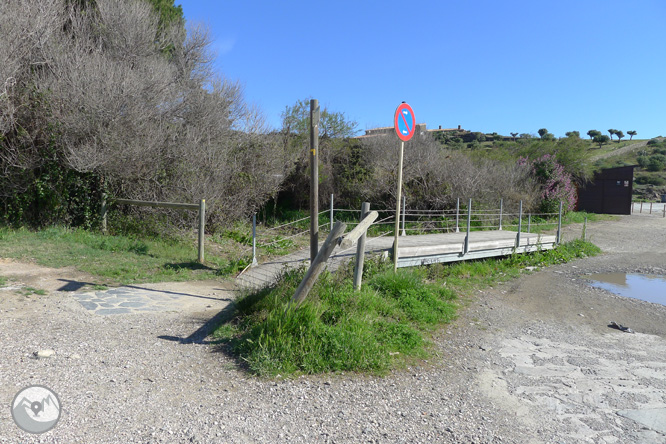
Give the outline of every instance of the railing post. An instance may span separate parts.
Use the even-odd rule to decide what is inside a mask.
[[[468,210],[467,227],[465,239],[464,243],[464,247],[463,254],[467,254],[469,251],[469,240],[471,225],[471,217],[472,199],[469,199],[468,204]]]
[[[460,232],[459,231],[459,216],[460,202],[460,198],[457,198],[456,213],[456,233]]]
[[[500,199],[500,204],[499,223],[499,229],[500,231],[502,230],[502,226],[503,208],[503,199],[504,198]]]
[[[632,200],[631,205],[630,214],[633,214],[634,210],[634,203]]]
[[[405,222],[406,202],[406,196],[403,195],[402,204],[402,231],[401,236],[406,236],[405,226]]]
[[[649,214],[652,214],[652,210],[653,204],[654,203],[650,202],[650,207]]]
[[[562,221],[563,203],[564,202],[560,201],[559,209],[558,224],[556,240],[556,244],[559,245],[561,241],[561,225]]]
[[[199,207],[199,222],[198,245],[198,259],[199,263],[204,263],[204,242],[205,220],[205,199],[201,199]]]
[[[522,224],[523,204],[521,199],[519,206],[519,214],[518,229],[516,239],[516,249],[519,248],[520,244],[521,232],[522,228]]]
[[[256,256],[256,213],[253,214],[252,227],[252,261],[251,266],[254,267],[258,265],[258,262]]]
[[[582,240],[585,241],[586,241],[586,230],[587,220],[587,216],[585,216],[584,221],[582,235]]]
[[[334,218],[334,194],[331,194],[330,203],[330,230],[334,229],[333,228]]]
[[[664,203],[663,210],[663,217],[666,218],[666,203]]]
[[[107,196],[105,192],[102,193],[101,210],[101,215],[102,233],[105,234],[107,233]]]
[[[528,213],[528,222],[527,233],[531,233],[531,213]]]
[[[361,289],[361,284],[363,272],[365,251],[366,234],[365,233],[358,239],[356,258],[353,281],[354,289],[358,291]],[[361,214],[360,218],[361,222],[370,211],[370,202],[363,202],[361,210]]]
[[[639,213],[643,214],[642,213],[643,203],[641,200],[640,204],[640,208]]]

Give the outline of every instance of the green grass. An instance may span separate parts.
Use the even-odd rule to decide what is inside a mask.
[[[7,278],[3,276],[0,276],[0,287],[4,287],[7,286]]]
[[[321,277],[302,306],[298,309],[290,308],[288,303],[303,276],[304,270],[288,272],[274,288],[266,289],[248,295],[238,300],[234,316],[216,329],[214,336],[251,373],[266,377],[346,371],[381,374],[432,354],[431,340],[433,332],[453,320],[460,305],[458,294],[466,298],[472,289],[485,287],[517,276],[529,266],[539,267],[597,254],[600,250],[588,242],[577,240],[560,246],[556,249],[505,258],[405,269],[393,273],[389,264],[368,260],[364,273],[364,283],[361,291],[354,291],[351,286],[351,267]]]
[[[33,261],[40,265],[57,268],[71,266],[102,279],[99,284],[120,284],[150,282],[195,280],[219,277],[229,267],[230,261],[207,253],[205,266],[196,262],[197,252],[195,242],[156,238],[148,239],[122,235],[108,236],[81,229],[58,227],[52,227],[37,231],[18,229],[0,228],[0,256],[25,261]]]
[[[18,289],[18,293],[25,296],[36,295],[46,295],[47,291],[42,289],[38,289],[31,287],[24,287],[19,290]]]

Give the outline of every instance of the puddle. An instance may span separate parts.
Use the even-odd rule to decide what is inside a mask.
[[[604,289],[619,295],[659,304],[666,305],[666,277],[636,274],[616,273],[609,273],[605,274],[596,274],[585,277],[593,281],[590,286]]]

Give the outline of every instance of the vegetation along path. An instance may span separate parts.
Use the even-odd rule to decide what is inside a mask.
[[[457,321],[434,336],[434,357],[381,377],[340,374],[271,380],[249,377],[237,361],[211,344],[201,329],[218,313],[224,313],[224,299],[233,299],[236,293],[215,281],[158,285],[162,291],[217,298],[189,297],[195,303],[173,310],[102,316],[84,307],[68,290],[91,279],[71,269],[52,269],[3,260],[1,274],[8,278],[0,302],[0,403],[8,405],[19,390],[29,384],[45,384],[58,394],[63,407],[60,423],[45,435],[28,435],[14,425],[8,408],[0,410],[0,442],[136,443],[309,442],[434,442],[453,443],[608,442],[665,442],[663,422],[666,394],[666,307],[621,297],[587,285],[595,273],[619,272],[666,275],[666,218],[641,214],[588,224],[588,236],[606,252],[602,255],[523,274],[519,279],[473,293]],[[611,320],[630,327],[637,333],[629,334],[607,327]],[[581,226],[570,226],[565,229],[565,240],[580,236]],[[46,348],[55,351],[50,358],[36,359],[32,353]],[[25,290],[29,285],[47,290],[42,295]]]

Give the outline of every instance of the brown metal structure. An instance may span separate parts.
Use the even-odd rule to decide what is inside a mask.
[[[596,174],[592,182],[586,184],[578,189],[578,210],[591,213],[614,214],[631,214],[631,207],[633,184],[634,166],[626,166],[601,170]]]

